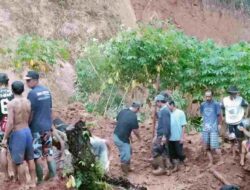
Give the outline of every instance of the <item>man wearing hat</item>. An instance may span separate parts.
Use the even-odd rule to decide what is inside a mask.
[[[141,138],[139,132],[139,127],[136,113],[138,113],[140,109],[140,104],[134,102],[130,107],[130,108],[122,110],[118,115],[116,119],[117,121],[113,136],[114,142],[117,147],[119,151],[122,171],[126,174],[132,170],[130,167],[131,155],[132,151],[130,141],[131,136],[131,132],[133,132],[139,141]]]
[[[244,133],[238,129],[238,126],[242,126],[242,118],[243,120],[245,110],[243,109],[248,107],[248,103],[240,96],[237,87],[231,85],[228,89],[229,96],[228,96],[224,98],[222,103],[222,107],[225,112],[225,121],[228,127],[229,133],[229,138],[231,141],[231,148],[233,153],[233,157],[235,157],[236,150],[235,149],[235,140],[239,140],[239,146],[241,145],[241,141],[244,136]]]
[[[158,113],[158,123],[156,131],[156,138],[153,143],[152,153],[153,159],[153,165],[157,167],[153,172],[154,175],[162,175],[166,173],[164,159],[164,155],[165,157],[167,153],[168,154],[166,142],[163,142],[163,138],[165,138],[167,142],[168,141],[170,137],[170,129],[171,125],[170,118],[170,111],[167,106],[167,102],[165,97],[161,94],[160,94],[155,97],[155,101],[157,105],[158,108],[160,109]]]
[[[52,178],[56,176],[56,163],[52,156],[52,116],[52,99],[50,91],[45,87],[39,84],[39,74],[35,71],[29,71],[25,77],[27,85],[31,90],[28,95],[28,99],[30,100],[31,104],[31,112],[30,127],[32,134],[33,138],[34,156],[36,168],[36,172],[38,181],[38,183],[42,182],[43,178],[43,170],[41,161],[41,157],[46,157],[49,173],[49,177]]]
[[[14,97],[12,91],[8,89],[8,85],[9,79],[6,73],[0,73],[0,137],[2,141],[2,137],[3,138],[7,123],[7,119],[8,113],[7,106],[8,102],[12,100]],[[11,176],[13,176],[12,162],[7,148],[2,147],[1,149],[0,158],[0,163],[2,167],[3,171],[5,175],[6,180]]]

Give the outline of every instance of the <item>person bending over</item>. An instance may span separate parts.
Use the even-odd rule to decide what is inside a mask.
[[[136,103],[133,103],[130,108],[122,110],[118,115],[116,121],[117,119],[117,123],[114,131],[113,138],[114,142],[117,147],[119,151],[120,156],[121,168],[125,175],[133,169],[130,168],[130,164],[132,151],[130,141],[131,133],[132,131],[139,140],[140,140],[139,127],[136,113],[138,113],[140,109],[140,104]]]

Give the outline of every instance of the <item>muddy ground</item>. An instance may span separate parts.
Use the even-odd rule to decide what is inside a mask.
[[[187,158],[188,159],[186,168],[184,166],[177,172],[173,173],[169,176],[164,176],[156,177],[151,174],[152,169],[147,160],[150,156],[151,143],[152,137],[152,125],[150,122],[146,122],[140,126],[140,130],[142,138],[142,142],[136,142],[136,138],[132,144],[133,150],[132,165],[135,169],[134,173],[129,174],[128,178],[132,183],[144,185],[150,190],[182,190],[186,189],[193,190],[217,190],[223,185],[219,180],[214,177],[207,167],[208,163],[208,159],[201,150],[200,135],[196,133],[186,136],[186,141],[184,145]],[[72,122],[74,118],[80,115],[85,118],[93,133],[93,134],[109,140],[112,146],[112,158],[111,162],[110,175],[116,177],[124,175],[120,172],[118,152],[112,141],[112,134],[115,127],[109,119],[91,115],[85,111],[83,107],[79,104],[72,104],[66,108],[58,110],[60,111],[59,115],[68,123]],[[240,186],[242,190],[248,190],[250,186],[250,173],[246,173],[239,165],[239,156],[234,160],[229,150],[230,146],[225,142],[222,146],[223,155],[225,164],[214,168],[221,173],[230,183]],[[47,182],[38,187],[37,190],[43,190],[47,189],[60,190],[66,189],[64,180],[60,180],[53,182]],[[1,174],[0,181],[0,190],[11,189],[15,189],[16,185],[15,184],[3,182],[3,178]]]

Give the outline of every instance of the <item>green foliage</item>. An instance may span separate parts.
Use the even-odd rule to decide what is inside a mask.
[[[177,90],[182,94],[191,94],[195,100],[201,100],[205,89],[211,89],[215,91],[217,95],[223,95],[229,85],[236,85],[240,89],[242,94],[250,101],[250,92],[248,85],[250,82],[249,66],[250,56],[250,44],[243,42],[226,47],[221,47],[211,40],[204,41],[200,41],[195,38],[186,35],[172,26],[169,26],[167,30],[160,28],[156,28],[152,26],[143,26],[133,30],[123,31],[114,38],[103,44],[95,44],[94,49],[96,54],[86,54],[80,65],[92,58],[102,60],[95,62],[99,75],[106,79],[111,78],[113,83],[120,89],[124,89],[133,80],[146,86],[154,85],[158,72],[161,77],[161,89],[166,89]],[[99,83],[93,91],[103,86]],[[82,85],[82,89],[87,88]]]
[[[32,36],[26,35],[19,38],[18,41],[15,58],[14,61],[15,66],[17,69],[22,68],[25,64],[28,66],[33,67],[39,67],[36,69],[39,69],[41,65],[46,66],[46,64],[51,65],[55,64],[57,59],[60,59],[65,60],[69,59],[70,54],[67,45],[64,41],[60,41],[45,39],[41,37],[37,36]],[[27,65],[27,63],[31,63],[29,64]]]
[[[75,171],[74,176],[75,174],[76,184],[76,188],[79,189],[85,189],[87,186],[87,189],[99,190],[103,190],[104,185],[102,181],[102,179],[104,175],[104,171],[100,163],[94,159],[93,160],[93,155],[90,149],[90,135],[88,131],[83,131],[82,137],[84,141],[88,144],[87,148],[84,150],[84,159],[80,161],[79,161],[78,170]]]
[[[114,111],[118,109],[120,104],[122,100],[122,95],[118,87],[114,85],[114,81],[110,75],[110,74],[105,72],[106,63],[107,59],[102,53],[100,47],[96,41],[92,41],[90,46],[87,47],[84,52],[84,57],[79,58],[76,62],[77,80],[77,90],[79,95],[78,100],[82,100],[85,104],[85,106],[88,112],[95,112],[103,114],[109,109],[109,113]],[[97,95],[97,100],[91,100],[93,95]]]

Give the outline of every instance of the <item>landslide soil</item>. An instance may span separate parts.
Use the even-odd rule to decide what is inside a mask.
[[[194,36],[202,40],[205,40],[209,38],[214,40],[222,44],[228,44],[235,43],[239,41],[250,41],[250,37],[249,33],[250,27],[250,20],[248,16],[241,11],[239,11],[228,9],[220,4],[219,1],[205,0],[137,0],[131,0],[132,6],[133,6],[137,21],[147,23],[153,20],[169,20],[179,28],[183,30],[186,34]]]
[[[208,160],[201,149],[200,138],[200,134],[194,133],[186,136],[186,140],[184,146],[184,150],[187,157],[187,166],[180,169],[181,170],[168,176],[160,176],[156,177],[151,174],[152,169],[147,160],[150,156],[151,143],[152,139],[152,125],[149,121],[140,125],[140,131],[142,138],[142,142],[137,142],[134,137],[134,142],[132,143],[133,149],[132,165],[135,169],[135,172],[129,174],[128,178],[132,183],[144,185],[150,190],[182,190],[186,189],[195,190],[215,190],[222,186],[222,183],[211,174],[207,168]],[[78,103],[75,103],[59,110],[59,115],[65,122],[69,123],[75,120],[75,118],[80,116],[86,120],[88,126],[90,126],[93,134],[111,141],[112,149],[111,153],[112,157],[109,175],[115,177],[123,176],[119,166],[119,161],[118,152],[112,141],[112,135],[115,127],[112,123],[112,120],[98,116],[95,116],[87,113],[82,105]],[[222,146],[223,156],[225,164],[214,168],[221,173],[229,182],[240,186],[242,190],[248,190],[250,185],[250,175],[241,168],[239,164],[239,156],[234,160],[229,150],[229,144],[223,142]],[[51,182],[45,183],[37,189],[55,189],[53,190],[65,189],[65,181],[59,181],[55,182]],[[13,184],[2,182],[2,178],[0,178],[1,189],[8,189],[16,186]],[[215,158],[217,162],[219,158]]]

